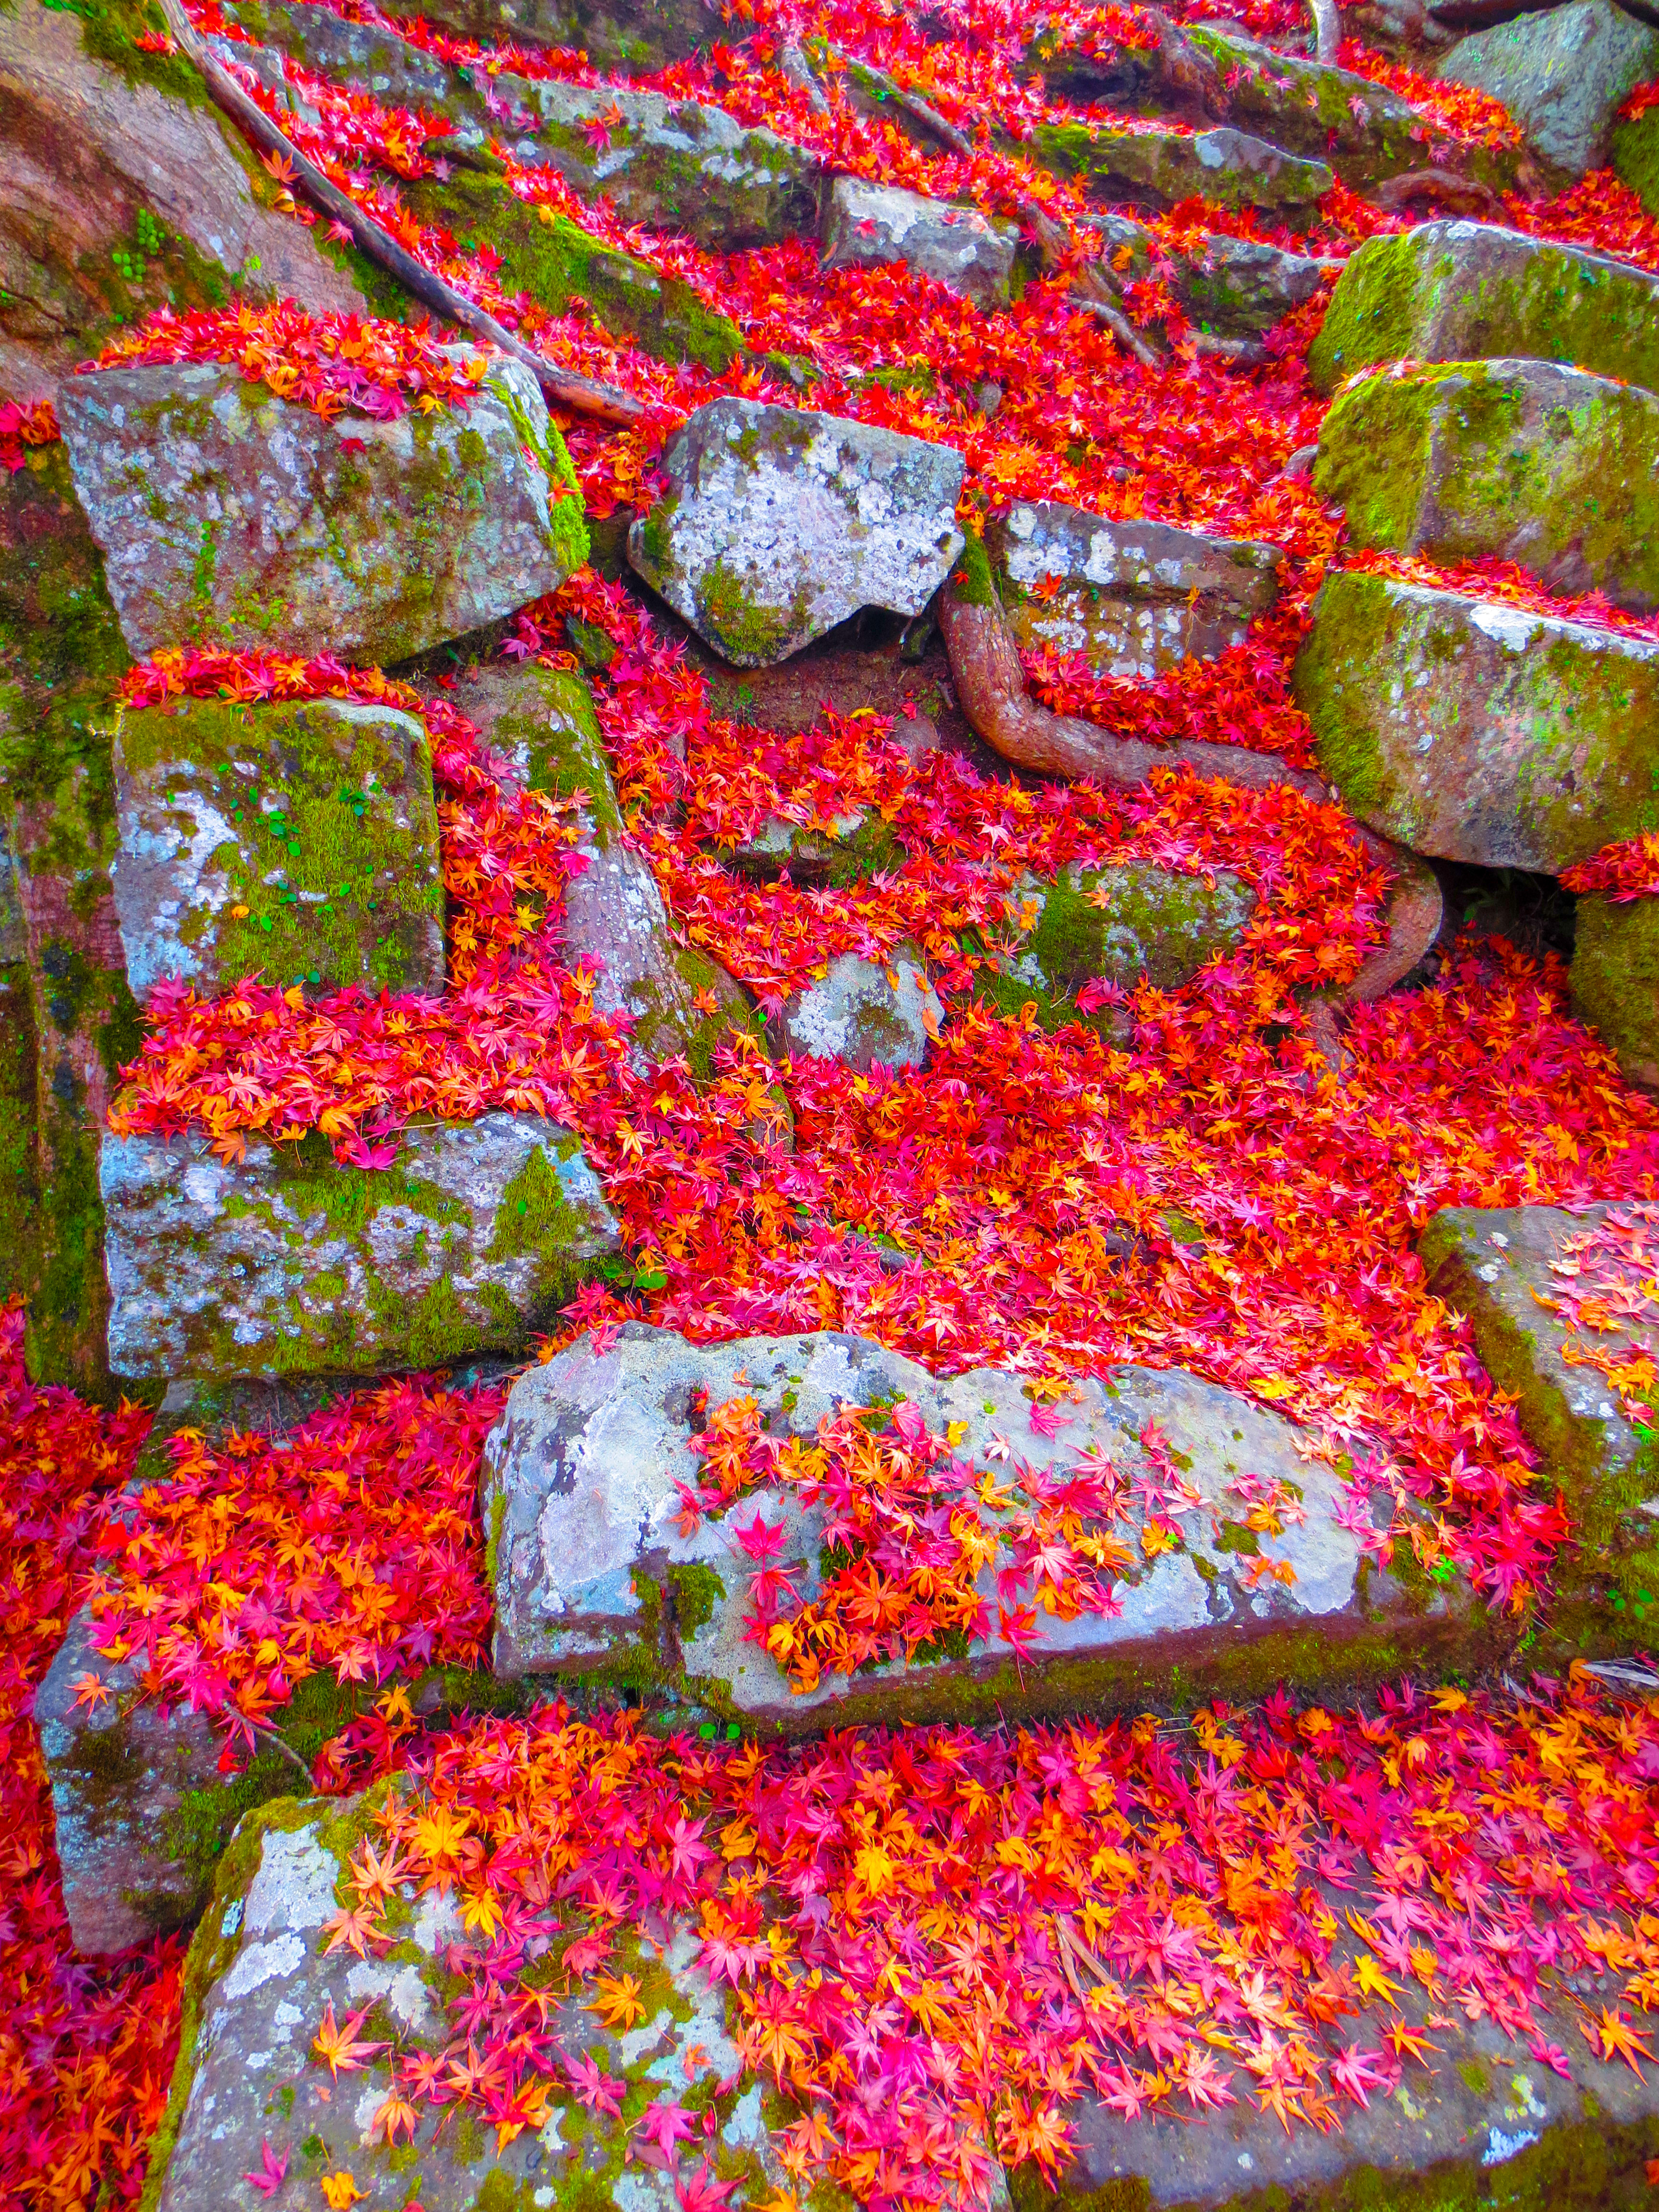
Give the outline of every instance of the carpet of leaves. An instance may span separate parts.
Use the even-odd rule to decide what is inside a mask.
[[[744,1039],[716,1067],[641,1071],[561,955],[562,884],[580,864],[573,808],[520,790],[450,702],[329,660],[162,654],[129,683],[139,703],[191,697],[392,699],[426,716],[452,916],[450,987],[441,1000],[309,1001],[258,978],[208,1003],[166,993],[118,1109],[120,1126],[198,1131],[234,1158],[247,1133],[320,1130],[364,1169],[394,1159],[411,1120],[544,1111],[572,1124],[601,1173],[642,1277],[664,1287],[629,1297],[590,1290],[572,1327],[642,1312],[695,1335],[846,1325],[938,1365],[1022,1370],[1040,1392],[1115,1360],[1187,1364],[1289,1413],[1353,1460],[1361,1510],[1380,1491],[1411,1502],[1410,1540],[1430,1571],[1520,1604],[1571,1533],[1462,1325],[1424,1292],[1415,1232],[1437,1206],[1626,1200],[1559,1303],[1585,1355],[1641,1410],[1651,1378],[1597,1352],[1609,1320],[1646,1310],[1659,1119],[1565,1011],[1565,975],[1502,945],[1463,945],[1425,988],[1361,1012],[1340,1084],[1311,1048],[1293,992],[1342,981],[1375,942],[1384,887],[1341,817],[1296,795],[1204,787],[1178,773],[1128,797],[980,777],[954,756],[912,760],[882,718],[836,714],[787,739],[720,717],[701,678],[626,596],[588,574],[516,625],[516,657],[566,659],[574,617],[617,648],[595,687],[629,827],[678,923],[773,1011],[829,956],[882,956],[908,937],[933,963],[946,1006],[945,1034],[924,1072],[786,1071],[796,1144],[766,1118],[776,1069]],[[805,1753],[719,1747],[557,1711],[424,1739],[393,1700],[320,1772],[331,1787],[410,1761],[346,1938],[372,1946],[378,1906],[404,1881],[465,1893],[476,1942],[452,2063],[401,2086],[410,2098],[464,2098],[509,2133],[537,2114],[562,2066],[525,1968],[575,1928],[572,1972],[596,1972],[620,1923],[691,1912],[738,2002],[750,2058],[797,2102],[786,2159],[802,2185],[830,2173],[874,2203],[977,2197],[988,2160],[1060,2155],[1068,2102],[1088,2086],[1126,2115],[1253,2095],[1288,2124],[1327,2126],[1431,2062],[1437,2018],[1490,2016],[1556,2064],[1534,2015],[1553,1977],[1612,1971],[1622,1984],[1582,2031],[1601,2056],[1645,2056],[1630,2009],[1659,1998],[1653,1790],[1659,1709],[1540,1681],[1503,1699],[1401,1688],[1374,1715],[1200,1712],[1188,1734],[1149,1721],[982,1735],[945,1729],[832,1738]],[[0,2193],[33,2209],[136,2197],[177,2033],[178,1942],[93,1967],[73,1959],[55,1875],[33,1692],[70,1612],[97,1594],[108,1649],[141,1655],[156,1694],[195,1701],[247,1741],[308,1668],[347,1681],[477,1655],[487,1621],[474,1495],[478,1446],[497,1399],[436,1379],[364,1395],[305,1425],[288,1454],[252,1437],[176,1447],[177,1487],[121,1498],[146,1422],[33,1388],[21,1375],[20,1316],[0,1336]],[[823,271],[805,242],[723,258],[580,206],[554,172],[507,158],[508,188],[688,283],[805,385],[745,365],[717,375],[654,360],[581,313],[504,293],[494,260],[406,211],[398,184],[440,169],[444,125],[294,66],[314,120],[286,126],[342,186],[445,278],[570,366],[646,403],[640,427],[567,429],[596,515],[649,503],[664,441],[721,391],[816,405],[958,447],[970,527],[1015,496],[1267,538],[1285,548],[1279,608],[1222,659],[1146,687],[1035,654],[1039,696],[1125,736],[1222,738],[1298,763],[1310,757],[1287,682],[1335,520],[1285,460],[1318,434],[1303,366],[1317,298],[1243,373],[1185,348],[1160,261],[1207,227],[1301,244],[1261,219],[1188,205],[1149,222],[1153,275],[1129,299],[1176,342],[1150,374],[1079,312],[1066,268],[991,317],[897,269]],[[1127,1042],[1082,1021],[1054,1036],[976,1000],[975,981],[1010,941],[1009,896],[1024,874],[1148,858],[1194,874],[1229,867],[1257,899],[1243,943],[1188,987],[1116,994]],[[944,1607],[867,1615],[836,1582],[793,1611],[752,1522],[757,1629],[811,1668],[978,1620],[966,1607],[984,1525],[943,1480],[933,1439],[903,1468],[854,1422],[787,1468],[759,1458],[737,1413],[736,1487],[799,1479],[846,1514],[860,1563],[939,1516]],[[925,151],[842,99],[835,69],[825,114],[786,79],[765,29],[648,82],[766,123],[852,173],[1008,215],[1039,200],[1070,234],[1073,263],[1103,250],[1072,186],[981,143],[971,155]],[[418,326],[311,317],[289,304],[147,321],[107,359],[231,362],[326,415],[465,400],[467,379]],[[971,0],[972,41],[924,34],[908,14],[846,0],[821,12],[836,49],[888,70],[969,133],[994,112],[1014,139],[1071,113],[1011,61],[1027,0]],[[902,858],[884,878],[811,891],[738,883],[711,848],[772,817],[826,828],[854,807],[891,825]],[[1544,204],[1510,196],[1518,226],[1659,270],[1659,229],[1608,172]],[[1430,143],[1504,143],[1507,125],[1478,96],[1352,52],[1345,59],[1414,101]],[[416,19],[403,27],[487,86],[502,70],[592,80],[580,57],[458,41]],[[1405,222],[1338,185],[1306,243],[1337,258]],[[1513,575],[1422,571],[1602,627],[1633,625],[1596,601],[1552,602]],[[1056,1606],[1109,1601],[1110,1558],[1073,1557],[1046,1588]],[[1656,856],[1639,847],[1586,862],[1584,889],[1650,891]],[[0,408],[0,465],[57,434],[49,408]],[[1262,36],[1295,27],[1300,0],[1246,0],[1224,12]],[[1120,30],[1119,10],[1071,4],[1042,12],[1058,31]],[[1029,1495],[1033,1564],[1076,1501]],[[797,1907],[775,1940],[763,1934],[762,1895]],[[945,25],[967,28],[970,0],[940,0]]]

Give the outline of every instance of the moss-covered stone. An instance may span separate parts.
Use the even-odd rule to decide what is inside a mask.
[[[116,762],[122,848],[115,894],[131,983],[143,996],[163,976],[187,981],[210,996],[255,972],[286,985],[437,993],[443,982],[443,898],[429,749],[421,723],[402,712],[337,699],[291,704],[237,705],[204,702],[124,714],[117,728]]]
[[[1636,118],[1616,124],[1611,139],[1610,165],[1617,175],[1637,193],[1647,215],[1659,216],[1659,110],[1650,108]]]
[[[1604,896],[1581,896],[1577,907],[1571,980],[1574,1011],[1594,1027],[1615,1054],[1627,1079],[1650,1089],[1659,1089],[1659,901],[1645,897],[1618,904]]]
[[[1306,161],[1239,131],[1224,127],[1193,134],[1174,129],[1112,130],[1082,122],[1039,123],[1029,141],[1033,159],[1058,175],[1085,180],[1102,198],[1162,209],[1196,197],[1230,209],[1259,208],[1296,227],[1310,222],[1334,178],[1324,161]]]
[[[111,893],[116,825],[110,702],[130,660],[105,587],[101,560],[75,496],[62,447],[29,449],[23,469],[0,476],[0,793],[9,811],[34,1047],[33,1153],[40,1237],[15,1263],[28,1299],[27,1354],[32,1374],[101,1397],[111,1394],[104,1340],[106,1304],[97,1171],[98,1134],[119,1066],[137,1054],[140,1028],[123,969]]]
[[[1659,385],[1659,280],[1620,262],[1486,224],[1449,221],[1426,223],[1398,235],[1370,239],[1350,257],[1334,292],[1322,330],[1309,352],[1309,374],[1316,390],[1330,393],[1347,376],[1372,364],[1407,358],[1434,362],[1528,356],[1573,365],[1652,390]]]
[[[1313,725],[1321,764],[1351,809],[1370,826],[1417,852],[1489,867],[1511,866],[1553,874],[1609,842],[1659,826],[1659,805],[1652,775],[1652,732],[1659,724],[1659,647],[1642,638],[1536,615],[1512,605],[1407,585],[1361,571],[1329,572],[1316,600],[1312,630],[1294,668],[1295,696]]]
[[[1368,377],[1341,392],[1323,422],[1313,482],[1320,495],[1346,508],[1349,535],[1355,544],[1461,561],[1493,556],[1522,563],[1565,597],[1595,589],[1638,612],[1659,605],[1659,400],[1646,392],[1543,362],[1510,361],[1447,364]]]
[[[1229,118],[1241,130],[1252,132],[1289,151],[1323,160],[1349,185],[1363,186],[1423,165],[1422,125],[1415,111],[1403,100],[1366,77],[1313,58],[1277,51],[1241,33],[1195,22],[1186,32],[1193,46],[1212,62],[1227,85]]]
[[[504,174],[488,171],[422,179],[400,188],[406,201],[422,223],[441,226],[464,245],[485,245],[502,257],[499,277],[505,291],[524,293],[552,314],[566,312],[574,298],[586,300],[599,319],[661,359],[690,362],[719,374],[742,353],[742,334],[730,319],[708,307],[684,281],[659,276],[645,264],[600,242],[562,215],[531,207],[507,190]]]

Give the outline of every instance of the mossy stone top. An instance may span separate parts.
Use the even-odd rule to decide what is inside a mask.
[[[66,380],[58,407],[77,491],[105,559],[108,587],[127,641],[136,654],[195,641],[393,663],[503,615],[556,586],[587,557],[588,543],[574,475],[534,378],[517,362],[497,359],[467,401],[386,420],[349,411],[331,421],[220,364],[119,368]]]
[[[216,995],[252,974],[314,990],[346,985],[436,994],[444,979],[443,906],[438,830],[427,732],[416,717],[382,706],[325,698],[295,704],[239,705],[203,702],[125,714],[118,726],[115,751],[120,842],[114,869],[115,898],[131,988],[142,1001],[162,978],[191,983],[203,997]]]
[[[1309,352],[1309,376],[1316,391],[1331,393],[1348,375],[1376,363],[1408,358],[1432,362],[1524,356],[1565,362],[1652,390],[1659,389],[1659,278],[1609,258],[1537,240],[1502,227],[1466,221],[1440,221],[1365,241],[1350,258],[1333,294],[1322,328]]]
[[[1324,419],[1313,481],[1319,495],[1344,507],[1353,544],[1459,561],[1495,556],[1521,563],[1562,597],[1600,590],[1616,604],[1644,614],[1659,605],[1659,400],[1650,393],[1551,362],[1519,359],[1452,363],[1376,374],[1344,389]]]
[[[1163,210],[1196,197],[1232,209],[1257,208],[1298,227],[1313,222],[1322,198],[1334,184],[1334,171],[1323,161],[1300,158],[1246,132],[1224,126],[1194,133],[1176,128],[1103,129],[1082,121],[1036,125],[1030,143],[1032,157],[1060,176],[1085,178],[1102,198]]]
[[[379,1171],[338,1166],[319,1136],[279,1146],[256,1139],[234,1167],[216,1160],[195,1140],[106,1134],[100,1163],[111,1298],[110,1362],[122,1376],[222,1377],[325,1373],[371,1373],[443,1364],[477,1351],[520,1349],[621,1242],[599,1181],[574,1136],[538,1117],[492,1112],[475,1122],[404,1131],[394,1165]]]

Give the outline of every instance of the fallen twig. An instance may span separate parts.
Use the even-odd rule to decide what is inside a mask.
[[[427,306],[518,361],[534,374],[547,399],[566,410],[624,428],[645,420],[647,410],[641,403],[607,386],[553,363],[407,252],[295,144],[211,54],[176,0],[160,0],[169,32],[184,54],[200,72],[216,103],[265,152],[280,156],[291,166],[295,180],[320,210],[346,227],[362,251]]]

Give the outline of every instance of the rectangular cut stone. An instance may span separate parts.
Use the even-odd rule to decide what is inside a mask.
[[[1164,209],[1195,197],[1230,209],[1257,208],[1293,224],[1310,223],[1335,178],[1325,161],[1304,160],[1241,131],[1223,127],[1193,132],[1173,128],[1109,129],[1079,122],[1038,125],[1030,140],[1032,157],[1059,175],[1085,179],[1101,198]]]
[[[1501,227],[1465,221],[1423,223],[1401,234],[1369,239],[1348,258],[1308,358],[1310,381],[1319,392],[1331,393],[1347,376],[1374,363],[1406,359],[1432,362],[1524,356],[1563,362],[1650,389],[1659,389],[1659,278],[1607,257],[1543,241]]]
[[[114,896],[131,987],[142,1002],[161,979],[190,983],[205,998],[258,972],[280,983],[437,994],[444,985],[443,896],[429,747],[418,719],[387,707],[326,698],[299,703],[243,706],[201,702],[123,714],[113,744],[119,841],[113,872]]]
[[[1143,1700],[1178,1664],[1188,1686],[1225,1683],[1230,1665],[1272,1679],[1309,1665],[1321,1681],[1363,1676],[1368,1643],[1385,1644],[1391,1656],[1477,1647],[1484,1632],[1462,1596],[1440,1594],[1421,1608],[1387,1574],[1366,1566],[1338,1475],[1297,1450],[1298,1431],[1243,1397],[1184,1373],[1124,1368],[1080,1384],[1055,1433],[1036,1425],[1020,1376],[986,1368],[947,1381],[865,1339],[833,1333],[697,1346],[673,1332],[630,1322],[601,1351],[589,1335],[520,1379],[486,1446],[480,1502],[491,1546],[496,1672],[504,1677],[645,1670],[763,1729],[790,1731],[970,1711],[1029,1711]],[[690,1447],[694,1410],[751,1396],[774,1436],[810,1437],[839,1407],[907,1399],[964,1462],[996,1467],[1017,1505],[1021,1468],[1061,1472],[1092,1447],[1131,1481],[1144,1468],[1141,1433],[1155,1422],[1202,1503],[1179,1506],[1181,1541],[1145,1555],[1139,1506],[1113,1526],[1137,1564],[1116,1578],[1115,1612],[1065,1620],[1042,1611],[1019,1665],[1000,1629],[963,1653],[875,1665],[796,1693],[769,1651],[747,1636],[750,1561],[733,1534],[758,1514],[781,1534],[775,1553],[804,1601],[822,1589],[823,1519],[792,1486],[761,1487],[686,1533],[681,1486],[695,1486],[702,1463]],[[1298,1504],[1278,1534],[1244,1529],[1249,1478],[1282,1482]],[[995,1568],[984,1569],[981,1589],[996,1618]]]
[[[442,1364],[474,1351],[520,1348],[534,1328],[547,1327],[595,1261],[618,1249],[619,1236],[598,1180],[574,1137],[539,1118],[491,1112],[475,1122],[404,1132],[395,1166],[372,1171],[308,1162],[295,1147],[251,1141],[243,1162],[232,1167],[189,1140],[106,1134],[100,1163],[111,1297],[111,1367],[121,1376],[219,1377],[317,1372],[362,1373]]]
[[[474,629],[554,588],[587,556],[580,497],[535,379],[517,362],[497,359],[467,402],[385,419],[351,410],[330,420],[221,364],[117,368],[64,380],[57,405],[77,491],[105,562],[107,586],[129,647],[140,656],[191,641],[391,664]]]
[[[1577,1527],[1577,1554],[1564,1548],[1554,1570],[1559,1583],[1598,1578],[1626,1594],[1629,1627],[1641,1630],[1634,1604],[1659,1599],[1659,1448],[1652,1430],[1627,1418],[1613,1386],[1598,1367],[1567,1354],[1571,1332],[1560,1301],[1586,1264],[1573,1249],[1608,1233],[1651,1273],[1659,1264],[1659,1205],[1635,1200],[1582,1207],[1447,1208],[1432,1216],[1419,1247],[1427,1286],[1470,1321],[1476,1350],[1497,1387],[1515,1395],[1517,1418],[1540,1455],[1544,1474],[1564,1492]],[[1620,1364],[1659,1362],[1659,1329],[1643,1316],[1598,1306],[1593,1343]]]
[[[1539,614],[1519,606],[1401,583],[1360,571],[1328,573],[1315,603],[1312,632],[1294,667],[1295,696],[1314,726],[1322,767],[1361,821],[1419,853],[1492,867],[1509,866],[1553,873],[1650,826],[1653,803],[1651,769],[1659,741],[1659,643]]]
[[[1324,418],[1313,482],[1320,495],[1345,508],[1352,543],[1457,561],[1497,556],[1525,566],[1561,597],[1599,590],[1614,603],[1642,614],[1659,606],[1659,399],[1648,392],[1552,362],[1501,359],[1381,373],[1345,388]]]
[[[1056,501],[1018,502],[992,530],[992,546],[1005,575],[1016,588],[1008,601],[1009,619],[1022,644],[1085,653],[1091,665],[1107,673],[1146,678],[1188,657],[1211,658],[1244,640],[1250,622],[1276,600],[1282,551],[1269,544],[1213,538],[1152,521],[1114,520]]]
[[[991,220],[975,209],[946,204],[900,188],[840,175],[833,182],[825,214],[823,265],[830,268],[861,264],[882,265],[896,261],[987,308],[1006,304],[1018,240],[1018,226]]]

